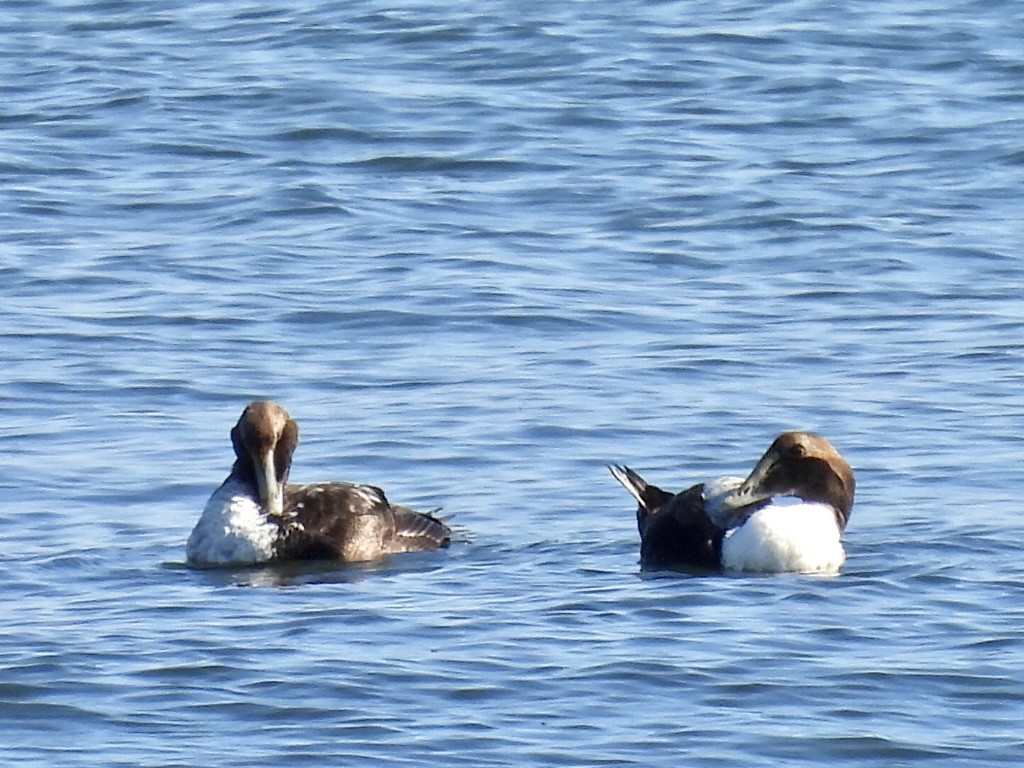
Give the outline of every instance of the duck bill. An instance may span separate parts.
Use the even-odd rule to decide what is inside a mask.
[[[273,451],[268,451],[266,455],[256,462],[258,469],[256,476],[259,495],[268,515],[272,517],[281,517],[283,513],[283,485],[277,480]]]
[[[750,474],[737,489],[723,500],[724,506],[735,509],[747,506],[772,497],[772,493],[766,489],[766,482],[778,460],[778,456],[773,452],[769,452],[759,461]]]

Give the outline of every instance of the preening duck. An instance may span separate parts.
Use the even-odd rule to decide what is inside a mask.
[[[853,507],[855,483],[852,467],[824,437],[804,432],[785,432],[776,439],[745,480],[731,475],[693,486],[674,495],[646,482],[637,473],[625,466],[610,466],[611,473],[638,501],[637,519],[641,540],[641,567],[645,570],[675,569],[774,572],[837,572],[846,558],[841,539]]]
[[[186,554],[190,565],[205,567],[252,564],[276,561],[332,559],[348,562],[366,561],[397,553],[439,549],[449,545],[452,533],[448,526],[434,516],[391,504],[379,487],[341,482],[287,484],[293,454],[298,442],[298,426],[283,407],[271,401],[254,401],[248,405],[230,434],[236,458],[226,481],[212,494],[188,540]]]

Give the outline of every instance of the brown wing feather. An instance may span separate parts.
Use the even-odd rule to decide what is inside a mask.
[[[402,506],[392,506],[395,529],[395,542],[403,548],[393,551],[405,551],[428,550],[447,547],[451,543],[452,532],[448,525],[441,520],[429,513],[421,513]]]
[[[392,507],[382,490],[373,486],[344,483],[318,483],[306,485],[289,485],[285,491],[285,519],[282,526],[284,535],[277,556],[283,559],[312,559],[329,558],[350,561],[372,560],[387,554],[422,549],[436,549],[450,542],[450,532],[444,524],[434,518],[403,507]]]

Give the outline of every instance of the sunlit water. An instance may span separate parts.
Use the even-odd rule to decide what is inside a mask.
[[[649,2],[523,3],[121,3],[0,3],[0,446],[0,746],[5,762],[28,766],[466,765],[989,765],[1024,761],[1024,528],[1024,347],[1022,7],[1016,2],[866,4]],[[632,501],[604,469],[623,461],[670,490],[725,473],[743,474],[780,430],[810,429],[827,435],[857,469],[858,493],[840,577],[640,577]],[[401,503],[442,510],[460,530],[451,550],[358,567],[198,572],[183,567],[187,533],[233,460],[227,431],[254,396],[281,400],[303,428],[292,479],[371,481]]]

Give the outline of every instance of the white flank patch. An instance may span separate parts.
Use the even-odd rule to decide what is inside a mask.
[[[210,498],[187,543],[186,553],[189,564],[208,567],[213,566],[254,564],[269,560],[273,555],[278,533],[278,526],[268,521],[257,500],[251,497],[243,486],[229,479]]]
[[[732,571],[837,573],[846,558],[833,510],[830,506],[818,503],[799,502],[788,504],[772,504],[753,514],[744,524],[729,532],[723,542],[722,561],[725,568]]]

